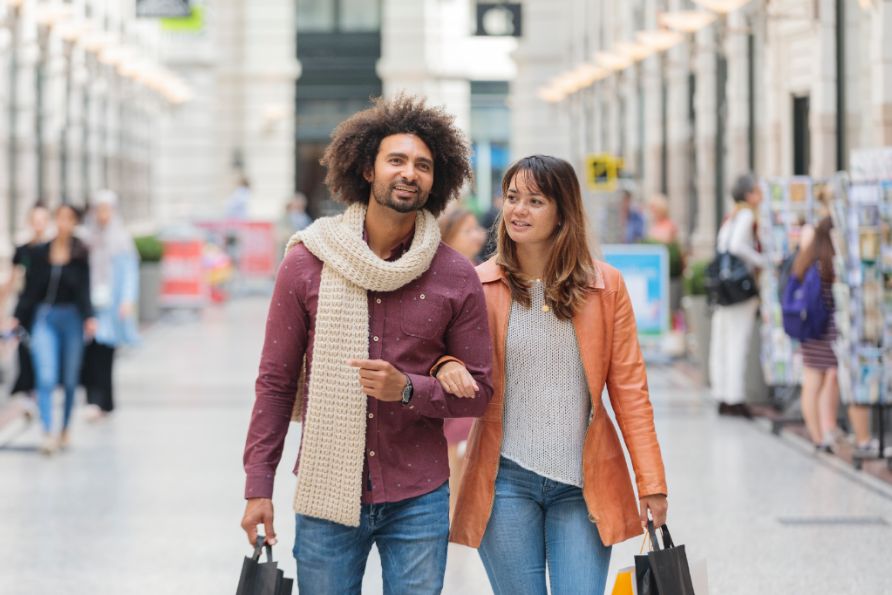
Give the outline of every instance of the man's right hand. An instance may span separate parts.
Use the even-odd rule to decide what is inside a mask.
[[[277,541],[275,531],[273,527],[273,521],[274,513],[272,500],[267,498],[255,498],[247,500],[246,507],[241,525],[247,534],[250,545],[255,545],[257,537],[257,524],[263,524],[265,533],[265,542],[271,545],[275,545]]]

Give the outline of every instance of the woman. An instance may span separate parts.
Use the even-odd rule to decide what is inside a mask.
[[[486,241],[486,232],[478,223],[473,213],[463,208],[457,207],[446,211],[439,219],[442,242],[452,248],[473,263]],[[450,514],[454,509],[464,467],[463,453],[470,430],[473,423],[473,418],[446,418],[444,422],[444,433],[447,439],[450,474],[449,478],[450,500]]]
[[[592,259],[586,237],[586,223],[576,174],[570,164],[557,158],[539,155],[522,159],[509,168],[503,180],[504,203],[495,256],[477,268],[486,296],[493,350],[493,400],[470,434],[467,464],[449,539],[477,548],[496,594],[546,594],[546,566],[552,593],[604,593],[612,545],[640,534],[650,511],[657,527],[665,523],[667,489],[630,298],[618,270]],[[445,360],[435,373],[447,391],[463,397],[473,394],[472,383],[460,362]],[[618,436],[600,397],[605,385],[635,468],[640,500],[637,504]]]
[[[837,374],[837,361],[832,345],[838,335],[833,314],[828,319],[827,327],[819,338],[805,340],[800,344],[803,358],[803,377],[801,391],[801,409],[808,433],[816,449],[831,451],[838,431],[836,419],[839,402],[839,388]],[[821,278],[821,294],[828,311],[832,313],[834,309],[832,285],[834,279],[833,262],[834,251],[830,236],[833,221],[828,217],[824,217],[815,228],[813,236],[809,239],[809,234],[803,234],[804,245],[794,260],[790,275],[802,282],[807,271],[816,265]]]
[[[677,241],[678,230],[677,226],[670,218],[668,198],[661,194],[654,194],[648,202],[648,208],[650,216],[650,223],[647,235],[649,239],[665,244],[670,244]]]
[[[714,399],[718,402],[718,414],[751,418],[752,414],[745,402],[745,377],[748,348],[759,305],[758,295],[732,305],[716,306],[712,317],[709,364],[710,382]],[[729,252],[742,260],[755,276],[756,269],[767,265],[765,258],[757,249],[757,237],[755,232],[756,212],[762,199],[762,194],[756,177],[750,173],[739,177],[732,188],[732,196],[735,202],[734,208],[719,230],[717,244],[717,252]]]
[[[50,221],[50,211],[41,203],[37,203],[30,210],[28,220],[31,236],[28,241],[16,247],[12,261],[13,271],[3,291],[4,304],[15,289],[21,286],[24,293],[23,281],[34,259],[34,252],[46,242],[46,236]],[[33,397],[35,381],[30,348],[27,341],[20,341],[18,345],[18,373],[10,394],[23,393]],[[31,332],[32,320],[23,319],[18,321],[24,331]],[[30,411],[26,408],[26,415],[31,416]]]
[[[114,409],[113,388],[113,365],[116,347],[134,343],[138,340],[135,321],[135,306],[138,295],[138,270],[139,260],[134,243],[117,212],[117,196],[110,189],[98,192],[94,202],[95,208],[88,218],[87,227],[90,250],[91,299],[98,323],[96,337],[86,346],[81,380],[86,389],[88,408],[88,419],[96,420],[108,415]]]
[[[79,212],[71,205],[63,204],[56,209],[55,216],[57,235],[52,241],[35,249],[32,264],[26,274],[25,289],[15,310],[15,321],[33,320],[31,343],[32,360],[35,372],[39,411],[44,430],[44,436],[40,449],[45,455],[69,444],[69,425],[77,388],[85,336],[91,337],[97,329],[90,299],[89,265],[87,247],[73,235],[79,219]],[[65,394],[64,409],[61,431],[56,435],[53,422],[53,390],[60,381],[60,371]]]

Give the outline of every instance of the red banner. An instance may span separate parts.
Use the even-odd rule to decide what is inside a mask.
[[[208,297],[208,288],[203,267],[203,250],[204,246],[202,240],[164,240],[163,244],[164,248],[162,262],[160,304],[164,306],[200,307],[206,304]]]
[[[239,275],[243,278],[273,278],[276,272],[277,258],[277,249],[274,223],[266,221],[225,221],[215,221],[199,222],[194,225],[206,231],[214,242],[223,247],[233,260]]]

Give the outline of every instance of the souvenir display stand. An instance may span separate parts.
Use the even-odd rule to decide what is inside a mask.
[[[874,408],[878,448],[872,453],[855,453],[853,463],[859,469],[864,460],[886,458],[891,470],[892,460],[886,456],[884,418],[892,400],[892,282],[892,180],[849,180],[847,176],[840,174],[833,179],[833,195],[831,214],[834,224],[831,234],[835,251],[834,265],[837,281],[833,287],[839,336],[833,348],[837,356],[840,394],[843,403]]]
[[[759,220],[759,235],[762,251],[768,258],[772,266],[765,267],[760,274],[760,326],[762,350],[761,361],[766,384],[770,387],[772,403],[784,411],[784,415],[772,421],[772,430],[778,434],[784,425],[801,422],[798,403],[799,385],[802,372],[802,362],[797,343],[783,332],[781,301],[784,268],[798,247],[802,228],[805,224],[812,224],[817,218],[818,210],[815,205],[815,183],[808,177],[766,179],[762,184],[763,196]]]

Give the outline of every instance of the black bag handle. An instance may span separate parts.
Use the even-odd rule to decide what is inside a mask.
[[[264,536],[258,534],[255,544],[254,554],[253,552],[252,560],[256,562],[260,560],[261,552],[265,547],[267,559],[267,563],[272,562],[272,554],[271,545],[267,543]]]
[[[647,526],[647,530],[650,536],[652,544],[652,550],[657,551],[675,548],[674,543],[669,532],[667,524],[664,524],[660,527],[662,535],[662,547],[660,547],[659,542],[657,538],[653,520],[648,519]]]

